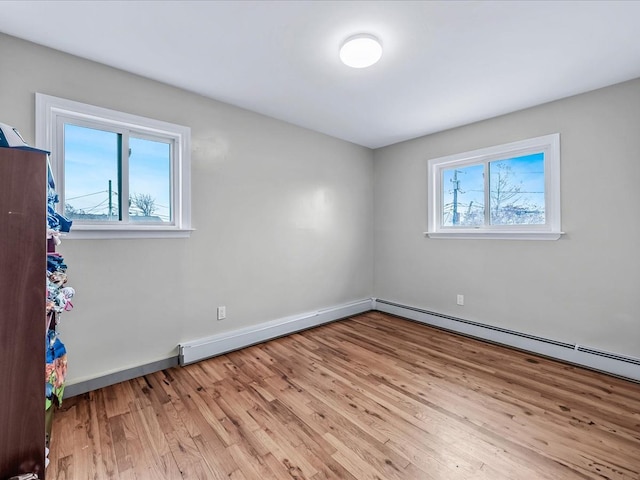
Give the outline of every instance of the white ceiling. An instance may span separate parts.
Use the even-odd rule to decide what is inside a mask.
[[[172,1],[3,1],[0,7],[0,30],[5,33],[171,84],[203,95],[372,148],[376,148],[624,81],[640,76],[640,1]],[[378,36],[385,46],[382,61],[367,69],[351,69],[339,63],[338,50],[344,38],[364,31]]]

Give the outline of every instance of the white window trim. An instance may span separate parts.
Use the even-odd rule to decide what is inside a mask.
[[[428,201],[427,236],[431,238],[458,239],[496,239],[519,240],[557,240],[565,233],[561,231],[560,177],[560,135],[556,133],[539,137],[428,160]],[[545,153],[545,225],[487,225],[475,227],[441,226],[442,201],[442,171],[457,166],[465,166],[533,153],[542,151]]]
[[[191,219],[190,128],[162,121],[38,93],[36,93],[36,146],[51,152],[52,169],[61,198],[58,208],[59,213],[63,214],[64,196],[64,165],[59,159],[62,153],[63,137],[61,129],[57,128],[59,119],[71,119],[85,124],[95,122],[150,135],[173,139],[175,147],[172,183],[174,208],[172,225],[149,225],[128,223],[124,224],[84,223],[74,221],[71,232],[65,235],[70,239],[141,238],[165,238],[188,237],[191,233]]]

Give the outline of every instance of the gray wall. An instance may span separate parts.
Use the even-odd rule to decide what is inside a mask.
[[[34,93],[39,92],[192,127],[192,194],[194,232],[190,239],[126,240],[64,240],[60,250],[69,265],[69,284],[76,288],[75,309],[62,317],[61,336],[69,351],[69,384],[175,356],[177,343],[372,296],[373,203],[372,154],[371,150],[101,65],[0,34],[0,121],[17,127],[29,143],[35,144]],[[227,306],[227,320],[215,321],[217,305]]]
[[[374,151],[375,272],[374,293],[376,297],[424,309],[558,340],[584,345],[640,358],[640,119],[640,79]],[[427,163],[429,159],[556,132],[561,134],[562,227],[567,234],[557,241],[446,240],[424,238],[427,219]],[[456,306],[457,293],[465,294],[465,306]]]

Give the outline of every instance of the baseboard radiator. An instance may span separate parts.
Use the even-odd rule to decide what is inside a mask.
[[[608,352],[578,344],[562,342],[481,323],[438,313],[381,299],[375,298],[373,302],[373,309],[379,311],[403,317],[421,323],[495,343],[535,353],[613,375],[640,382],[640,359],[615,353]]]
[[[259,343],[282,336],[344,318],[372,310],[372,299],[368,298],[351,303],[309,312],[275,320],[252,326],[192,341],[179,344],[179,365],[185,365],[218,355]]]

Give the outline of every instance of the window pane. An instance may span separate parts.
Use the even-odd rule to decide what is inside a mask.
[[[545,224],[545,205],[544,152],[507,159],[489,163],[490,179],[491,224],[498,225],[529,224],[530,225]]]
[[[442,197],[442,226],[478,226],[484,224],[484,165],[473,165],[465,167],[443,170]]]
[[[130,149],[129,160],[129,187],[130,195],[129,218],[131,222],[141,222],[168,223],[172,222],[171,199],[171,145],[166,142],[130,137],[129,145]]]
[[[65,215],[70,218],[82,221],[119,221],[118,181],[119,149],[120,135],[117,133],[68,124],[64,125],[64,171]]]

